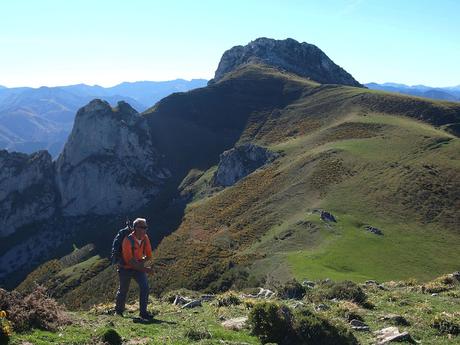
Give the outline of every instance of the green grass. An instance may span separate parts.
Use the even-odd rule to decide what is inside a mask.
[[[251,334],[251,325],[240,331],[225,330],[221,325],[221,320],[244,316],[248,316],[252,307],[262,301],[242,295],[241,292],[233,292],[242,303],[218,307],[216,301],[204,302],[202,306],[192,309],[182,309],[162,299],[150,298],[150,308],[155,314],[155,322],[150,324],[133,323],[134,319],[137,315],[137,304],[127,306],[127,311],[123,318],[106,313],[114,306],[110,305],[98,305],[86,312],[68,312],[72,323],[53,332],[34,329],[26,333],[14,333],[10,344],[17,345],[27,342],[37,345],[54,344],[75,344],[95,343],[102,329],[113,328],[122,338],[124,343],[137,344],[260,344],[260,340]],[[324,293],[322,285],[317,283],[313,290],[309,290],[302,300],[303,308],[313,311],[318,303],[325,304],[329,309],[313,312],[317,316],[326,320],[335,326],[347,329],[358,339],[360,344],[371,344],[376,343],[372,332],[393,325],[390,321],[381,320],[382,316],[390,314],[400,315],[408,321],[409,325],[397,325],[400,331],[407,331],[416,340],[426,344],[456,344],[460,336],[452,337],[438,332],[433,326],[434,317],[443,313],[456,314],[460,303],[460,282],[452,280],[452,284],[439,283],[445,279],[439,279],[437,284],[441,284],[446,289],[435,296],[424,292],[423,287],[433,283],[422,284],[414,280],[403,282],[391,282],[383,283],[383,290],[375,286],[361,285],[369,303],[374,307],[369,308],[355,304],[350,301],[339,301],[329,300]],[[347,314],[350,310],[355,315],[359,315],[370,328],[370,332],[362,332],[353,330],[347,320]],[[187,337],[187,332],[192,330],[207,335],[206,339],[194,340]],[[282,300],[275,297],[272,302],[292,308],[298,302],[291,300]],[[181,292],[187,296],[196,295],[193,291]],[[218,294],[217,299],[222,298]]]
[[[361,218],[357,219],[349,216],[334,213],[339,218],[339,224],[334,226],[336,230],[318,249],[289,252],[285,255],[295,277],[299,279],[320,279],[329,278],[335,280],[347,280],[364,281],[370,279],[381,280],[398,280],[412,277],[422,280],[427,280],[444,273],[458,269],[460,260],[455,254],[457,250],[452,244],[458,237],[452,234],[446,233],[440,236],[439,232],[428,227],[423,228],[418,224],[396,224]],[[384,236],[380,236],[367,232],[361,225],[370,224],[384,230]]]
[[[129,307],[131,311],[126,312],[124,318],[104,314],[109,307],[100,307],[98,311],[82,312],[71,312],[72,324],[64,327],[55,332],[36,330],[23,334],[15,334],[11,344],[18,344],[27,341],[37,345],[54,344],[83,344],[88,342],[98,334],[100,330],[108,327],[116,330],[125,341],[138,341],[142,344],[193,344],[197,342],[187,338],[185,333],[190,330],[208,331],[212,338],[201,340],[199,344],[221,344],[226,341],[231,342],[253,344],[259,344],[258,338],[249,335],[249,330],[237,331],[226,330],[220,325],[219,316],[229,318],[248,314],[243,306],[228,308],[219,308],[209,303],[204,303],[203,307],[192,309],[181,309],[169,303],[154,299],[150,300],[156,315],[156,322],[149,324],[133,323],[133,318],[137,317],[136,306]]]

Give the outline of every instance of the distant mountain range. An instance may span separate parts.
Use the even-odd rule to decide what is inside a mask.
[[[8,150],[29,153],[46,148],[54,158],[61,150],[71,130],[77,110],[95,98],[101,98],[113,105],[122,100],[128,102],[138,111],[143,111],[171,93],[182,92],[205,86],[208,81],[203,79],[194,79],[190,81],[180,79],[158,82],[151,81],[125,82],[115,86],[107,88],[82,84],[56,87],[46,87],[34,88],[26,87],[8,88],[0,85],[0,147]]]
[[[404,94],[422,97],[427,98],[443,100],[452,101],[460,101],[460,85],[452,87],[445,87],[439,88],[431,87],[423,85],[419,85],[409,86],[404,84],[390,83],[385,83],[381,84],[375,83],[369,83],[364,85],[370,89],[379,90]]]

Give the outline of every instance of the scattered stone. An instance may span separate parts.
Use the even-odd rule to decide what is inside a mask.
[[[305,306],[305,303],[304,303],[300,301],[294,301],[293,305],[292,303],[292,308],[294,309],[299,308]]]
[[[355,319],[354,319],[350,321],[350,324],[354,330],[361,331],[369,331],[369,326],[363,322],[359,320]]]
[[[196,299],[198,300],[193,300],[183,305],[182,308],[194,308],[202,305],[202,303],[201,299]]]
[[[302,286],[303,286],[310,289],[315,287],[316,283],[315,285],[315,282],[307,280],[305,280],[302,282]]]
[[[329,212],[325,211],[321,211],[321,215],[320,216],[321,220],[328,222],[332,222],[336,223],[337,222],[334,216]]]
[[[374,227],[370,225],[366,225],[365,228],[368,231],[377,235],[383,236],[384,235],[382,231],[378,228]]]
[[[376,282],[378,281],[372,280],[368,280],[364,283],[367,285],[380,285]]]
[[[458,281],[460,281],[460,271],[455,271],[457,272],[453,272],[451,275],[450,273],[450,276]]]
[[[411,343],[416,343],[409,334],[408,332],[404,332],[400,333],[398,328],[396,327],[388,327],[375,332],[374,333],[377,341],[376,345],[382,345],[387,344],[391,342],[398,342],[407,341]]]
[[[237,317],[239,318],[235,318],[227,320],[221,323],[221,324],[225,329],[238,331],[243,329],[244,328],[245,328],[248,317]]]
[[[256,298],[261,298],[268,299],[275,296],[275,292],[272,291],[268,289],[263,288],[259,288],[259,292],[255,295],[249,295],[249,297]]]
[[[394,314],[388,314],[383,316],[379,319],[382,321],[388,321],[396,325],[407,326],[410,324],[407,320],[407,319],[400,315]]]
[[[327,305],[322,303],[315,306],[315,311],[323,311],[328,310],[331,308]]]
[[[438,293],[432,293],[431,296],[436,297],[434,296],[438,296]]]
[[[178,295],[177,294],[173,303],[173,305],[184,305],[192,301],[192,299]]]

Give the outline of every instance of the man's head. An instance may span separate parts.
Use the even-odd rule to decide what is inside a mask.
[[[148,228],[146,219],[142,218],[136,218],[133,223],[133,227],[135,232],[135,234],[138,239],[143,239],[141,238],[145,235],[146,231]]]

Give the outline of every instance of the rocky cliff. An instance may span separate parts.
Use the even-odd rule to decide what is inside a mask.
[[[64,215],[113,214],[111,213],[130,211],[143,205],[152,199],[159,191],[159,187],[170,174],[167,170],[160,167],[158,154],[153,147],[148,127],[144,119],[132,108],[126,102],[119,102],[117,107],[113,108],[106,102],[99,100],[94,100],[78,111],[73,129],[63,150],[56,163],[56,179],[61,198],[61,207]]]
[[[52,160],[48,152],[44,151],[37,152],[30,155],[19,153],[9,153],[2,149],[0,152],[0,237],[6,236],[15,232],[15,230],[25,224],[48,218],[53,215],[56,209],[57,193],[54,187],[54,173]]]
[[[310,79],[323,84],[339,84],[360,87],[363,86],[343,69],[337,65],[322,51],[314,45],[303,42],[302,43],[290,38],[283,40],[277,40],[266,38],[259,38],[244,46],[236,46],[228,50],[223,54],[215,74],[214,78],[210,83],[216,82],[223,78],[225,74],[236,69],[242,65],[256,63],[269,65]]]
[[[220,160],[216,171],[214,175],[214,184],[220,186],[231,186],[260,167],[273,160],[277,155],[264,148],[253,144],[245,144],[233,148],[224,152],[220,156]]]

